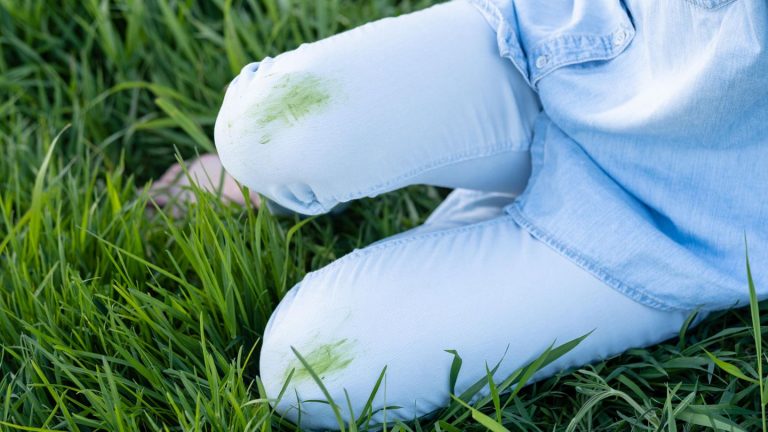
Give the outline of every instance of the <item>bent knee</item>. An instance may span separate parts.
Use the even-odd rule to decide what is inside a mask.
[[[386,419],[406,420],[432,412],[450,401],[449,375],[453,358],[445,349],[456,349],[477,368],[457,381],[457,389],[463,389],[485,373],[483,366],[487,361],[494,363],[500,359],[508,342],[505,333],[495,334],[501,340],[478,344],[473,334],[493,334],[496,325],[490,321],[478,320],[474,311],[484,308],[508,288],[505,280],[489,274],[488,268],[505,268],[500,263],[514,262],[507,256],[507,250],[515,250],[504,234],[513,226],[505,218],[497,222],[483,223],[436,232],[426,229],[378,243],[353,253],[308,276],[288,293],[271,317],[264,334],[260,363],[261,376],[268,396],[281,414],[294,421],[301,417],[304,426],[332,428],[337,426],[335,414],[328,404],[307,401],[333,399],[346,422],[361,415],[381,373],[386,368],[386,395],[380,387],[371,404],[373,410],[396,406],[401,408],[387,410]],[[506,247],[492,249],[504,253],[498,259],[482,251],[490,248],[470,247],[476,241],[501,241]],[[499,316],[509,315],[506,307],[499,305]],[[457,327],[457,323],[471,324],[472,331]],[[381,421],[383,414],[372,415],[372,424]],[[283,389],[283,398],[274,402]],[[348,410],[347,397],[353,410]]]
[[[363,406],[376,382],[374,367],[365,348],[367,343],[348,331],[349,312],[342,301],[335,301],[324,287],[308,287],[301,284],[290,290],[271,317],[265,331],[260,358],[260,375],[270,402],[281,415],[305,428],[316,429],[341,429],[331,404],[337,405],[344,424],[348,424],[360,416]],[[325,299],[317,298],[323,294],[327,295]],[[346,402],[349,396],[351,405]]]
[[[308,57],[290,53],[245,66],[228,88],[215,125],[215,141],[222,163],[227,171],[241,183],[292,210],[307,214],[317,214],[327,211],[336,204],[335,198],[329,195],[326,183],[333,180],[337,167],[332,166],[333,159],[328,150],[336,121],[329,119],[338,98],[338,82]]]
[[[335,404],[345,424],[364,418],[374,424],[382,422],[384,418],[405,420],[426,414],[444,405],[448,399],[448,373],[451,357],[429,341],[420,342],[421,335],[403,339],[401,330],[390,330],[392,319],[408,321],[409,317],[384,316],[403,300],[399,296],[382,293],[378,283],[388,277],[368,267],[365,259],[353,259],[340,262],[333,267],[311,274],[287,294],[273,314],[265,330],[260,358],[260,373],[268,398],[279,413],[295,423],[301,419],[301,426],[313,429],[339,429],[338,421],[330,402]],[[426,359],[435,366],[426,372],[413,367],[420,363],[419,359]]]

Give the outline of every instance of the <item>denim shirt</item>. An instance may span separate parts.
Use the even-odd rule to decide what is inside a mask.
[[[507,210],[528,231],[617,290],[646,305],[665,310],[692,309],[714,310],[749,304],[745,239],[759,300],[768,297],[768,33],[768,1],[759,0],[471,0],[495,30],[500,54],[510,60],[540,97],[543,108],[535,127],[531,151],[535,168],[526,190]]]

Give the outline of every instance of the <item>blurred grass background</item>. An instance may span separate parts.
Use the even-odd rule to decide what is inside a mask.
[[[297,230],[298,220],[224,204],[198,190],[200,203],[181,220],[168,219],[163,212],[147,214],[146,184],[177,159],[212,150],[212,126],[227,83],[245,64],[384,16],[393,16],[427,6],[430,1],[384,0],[210,0],[113,0],[0,0],[0,430],[144,431],[149,430],[294,430],[293,426],[271,414],[259,389],[257,363],[260,333],[282,294],[304,275],[353,249],[420,224],[444,193],[433,188],[417,187],[354,204],[342,217],[318,217]],[[742,309],[714,314],[694,330],[681,329],[681,338],[561,375],[528,387],[501,406],[482,406],[496,426],[514,430],[752,431],[761,428],[761,402],[757,347],[749,311]],[[389,430],[487,430],[470,411],[453,407],[419,422],[388,425]]]

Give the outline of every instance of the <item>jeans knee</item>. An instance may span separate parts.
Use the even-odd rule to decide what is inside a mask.
[[[325,301],[318,301],[314,292],[304,296],[301,284],[290,290],[271,317],[265,331],[259,363],[260,375],[270,402],[280,415],[294,422],[301,422],[301,427],[313,429],[340,429],[339,424],[330,403],[334,403],[342,415],[344,424],[354,421],[345,399],[346,389],[358,400],[355,389],[359,384],[355,375],[349,372],[350,367],[360,360],[359,341],[344,335],[340,317],[342,305],[332,304],[330,295]],[[332,397],[329,402],[326,392]]]
[[[315,71],[311,63],[292,60],[292,54],[287,62],[280,57],[246,65],[229,86],[215,124],[215,142],[223,166],[237,180],[288,209],[305,214],[324,213],[337,203],[331,198],[320,199],[318,187],[322,188],[322,180],[330,168],[323,159],[327,153],[319,150],[318,141],[327,141],[327,127],[321,121],[321,116],[333,103],[332,84]]]

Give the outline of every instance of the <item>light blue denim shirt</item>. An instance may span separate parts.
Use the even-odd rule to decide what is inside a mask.
[[[745,262],[745,236],[759,299],[768,297],[768,24],[768,1],[759,0],[471,0],[496,31],[500,54],[512,61],[540,97],[544,110],[537,122],[531,147],[535,169],[525,192],[506,210],[527,230],[616,289],[645,304],[662,309],[721,309],[749,303]]]

